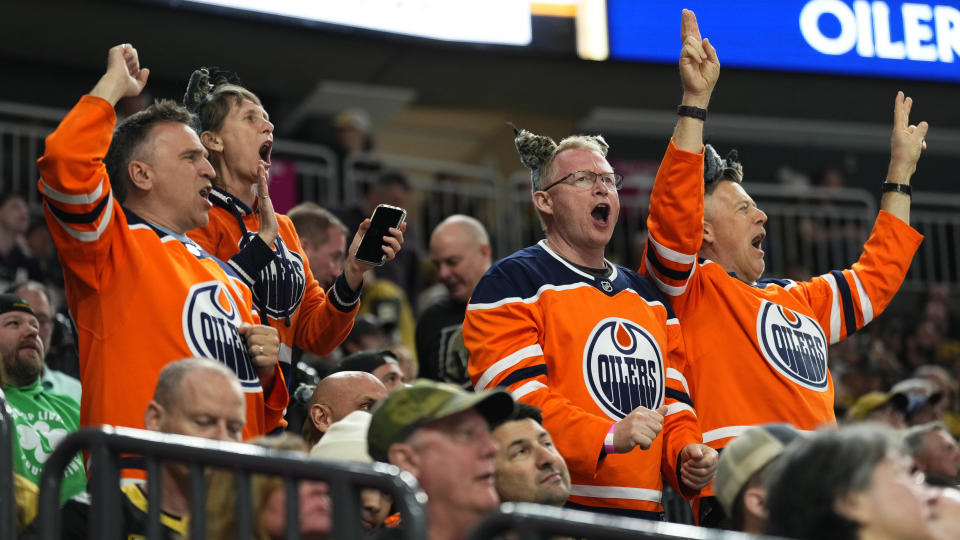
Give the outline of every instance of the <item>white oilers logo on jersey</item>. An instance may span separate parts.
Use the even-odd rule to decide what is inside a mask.
[[[763,301],[759,311],[757,327],[758,342],[765,358],[777,371],[799,385],[823,393],[827,388],[827,341],[824,333],[817,321],[805,315],[797,313],[774,303]]]
[[[196,284],[189,290],[184,307],[182,321],[184,335],[193,356],[216,359],[222,362],[236,374],[245,388],[260,389],[258,376],[247,355],[245,343],[236,329],[243,322],[237,306],[224,283],[217,281],[209,281]]]
[[[584,349],[583,364],[584,379],[589,393],[599,407],[615,420],[620,420],[640,405],[651,410],[662,406],[664,399],[664,371],[662,354],[658,343],[646,329],[627,319],[612,317],[600,321],[591,332]]]
[[[255,283],[251,288],[255,305],[261,312],[274,319],[280,319],[292,316],[301,303],[305,288],[305,273],[303,259],[296,251],[288,249],[281,237],[277,236],[274,244],[275,250],[275,255],[272,261],[261,271]],[[241,249],[258,233],[248,232],[239,246]]]

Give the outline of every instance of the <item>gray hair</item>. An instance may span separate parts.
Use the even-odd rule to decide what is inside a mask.
[[[911,455],[916,456],[922,453],[925,449],[926,443],[925,439],[927,434],[942,431],[950,435],[950,433],[946,425],[941,421],[935,421],[910,427],[905,433],[904,438],[904,445]]]
[[[605,158],[610,147],[601,135],[573,135],[565,138],[558,144],[548,137],[535,134],[523,129],[519,129],[514,126],[515,137],[514,141],[522,163],[531,170],[531,192],[539,191],[542,187],[544,178],[550,178],[554,172],[552,168],[557,155],[564,151],[572,149],[582,149],[596,152]]]
[[[188,373],[200,370],[205,370],[219,373],[239,385],[239,381],[235,373],[218,361],[204,358],[187,358],[167,364],[161,371],[156,384],[153,400],[165,407],[169,406],[177,399],[177,395],[184,377]]]

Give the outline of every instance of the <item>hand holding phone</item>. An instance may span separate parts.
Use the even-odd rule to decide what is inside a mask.
[[[382,248],[387,244],[383,240],[383,236],[390,236],[389,228],[399,228],[406,218],[406,210],[393,206],[382,204],[377,206],[371,217],[371,225],[362,238],[354,258],[359,261],[376,266],[383,265],[387,257]]]

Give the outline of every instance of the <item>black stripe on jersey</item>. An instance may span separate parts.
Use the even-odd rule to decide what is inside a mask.
[[[690,407],[694,407],[693,403],[690,397],[684,392],[669,387],[665,389],[665,397],[674,399],[679,402],[684,403],[690,406]]]
[[[853,300],[851,291],[842,271],[835,270],[830,272],[836,280],[841,298],[847,338],[852,335],[857,331],[855,312],[853,305]]]
[[[654,246],[648,238],[647,248],[648,260],[651,262],[657,273],[670,279],[678,281],[683,281],[687,279],[690,273],[690,270],[683,271],[670,268],[665,266],[660,260]]]
[[[767,285],[772,284],[776,285],[782,288],[786,288],[790,283],[790,281],[785,279],[768,278],[764,278],[756,281],[754,285],[757,288],[764,289]]]
[[[588,511],[593,513],[642,519],[654,521],[664,521],[664,514],[660,512],[647,511],[619,508],[600,507],[583,505],[567,501],[562,505],[566,508]]]
[[[110,197],[103,197],[94,209],[89,212],[83,213],[77,213],[67,212],[61,209],[57,208],[53,202],[48,200],[47,206],[56,217],[61,221],[65,223],[82,224],[93,223],[102,213]]]
[[[540,364],[538,365],[530,366],[514,371],[500,382],[498,386],[508,387],[513,384],[521,381],[534,378],[541,375],[548,375],[548,370],[546,364]]]

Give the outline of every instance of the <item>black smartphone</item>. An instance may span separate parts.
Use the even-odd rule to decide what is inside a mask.
[[[385,243],[381,237],[389,235],[388,228],[399,228],[406,218],[406,210],[391,205],[380,204],[375,209],[371,217],[371,225],[362,238],[356,254],[357,260],[378,266],[384,264],[387,255],[381,250]]]

